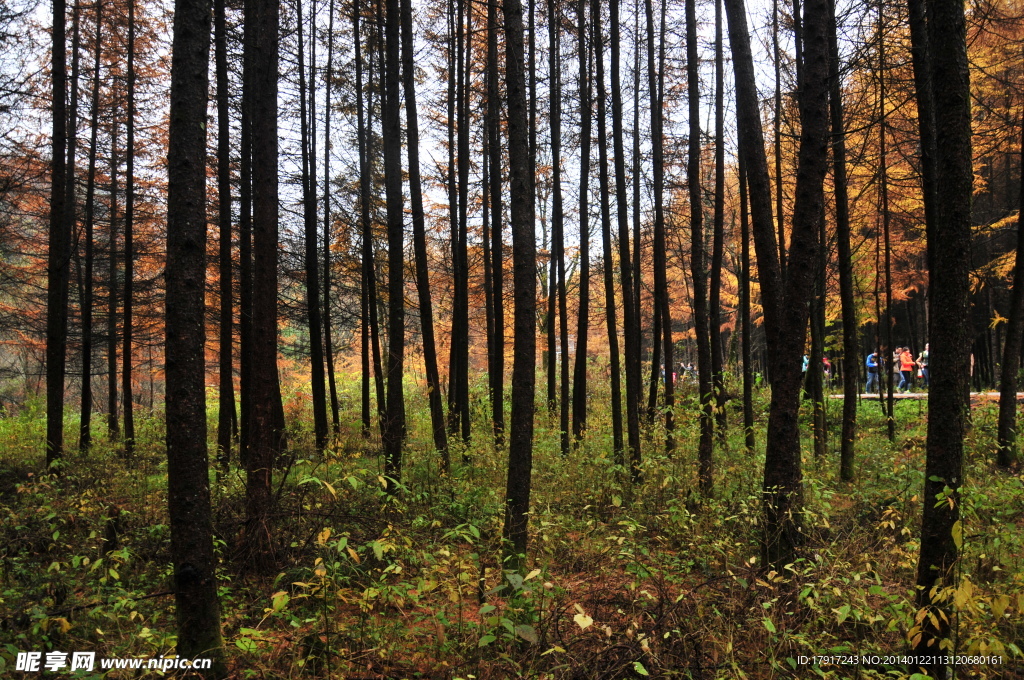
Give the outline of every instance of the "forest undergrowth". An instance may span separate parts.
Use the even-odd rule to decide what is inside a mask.
[[[728,435],[716,442],[715,496],[705,500],[697,493],[695,394],[683,392],[676,454],[666,458],[657,428],[646,431],[642,487],[631,486],[628,471],[613,462],[610,427],[596,407],[586,442],[568,457],[560,456],[557,420],[538,404],[528,573],[503,572],[501,539],[506,459],[485,430],[485,388],[476,387],[473,439],[452,446],[452,476],[443,478],[429,444],[429,417],[425,402],[412,401],[402,491],[394,498],[385,494],[378,438],[363,439],[352,383],[340,433],[323,456],[313,451],[307,396],[295,389],[287,400],[290,447],[274,474],[278,500],[272,519],[277,548],[275,573],[257,575],[238,552],[245,508],[244,469],[211,474],[224,636],[233,678],[787,678],[908,678],[889,656],[905,654],[919,614],[914,604],[927,402],[897,402],[897,441],[889,443],[879,406],[861,403],[855,483],[838,481],[839,401],[829,403],[829,457],[815,460],[809,440],[804,447],[805,513],[802,556],[779,574],[760,565],[759,502],[767,395],[757,396],[759,453],[745,452],[739,414],[730,404]],[[130,460],[101,433],[89,455],[68,455],[61,476],[41,474],[44,419],[40,408],[30,406],[0,419],[0,677],[11,677],[17,651],[96,651],[98,657],[152,657],[174,654],[174,634],[163,420],[156,412],[137,421],[137,447]],[[955,610],[953,653],[1000,657],[1003,663],[960,666],[957,678],[1024,678],[1024,476],[1001,473],[993,466],[996,405],[974,407],[959,541],[964,551],[958,587],[946,593]],[[821,656],[859,656],[855,666],[813,662]],[[130,677],[81,671],[68,677]],[[69,441],[78,422],[67,420]]]

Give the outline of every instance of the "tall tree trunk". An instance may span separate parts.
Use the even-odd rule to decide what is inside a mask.
[[[70,260],[71,232],[66,214],[68,189],[67,134],[69,125],[66,102],[67,93],[66,54],[66,0],[54,0],[52,4],[51,91],[52,113],[50,210],[50,227],[48,245],[47,318],[46,366],[47,380],[46,394],[47,410],[46,461],[50,467],[63,456],[64,443],[63,438],[64,390],[66,366],[68,288],[70,283]]]
[[[792,561],[800,538],[800,517],[802,505],[802,482],[798,420],[801,357],[808,318],[807,302],[810,297],[824,197],[823,182],[826,170],[828,134],[827,0],[812,0],[805,5],[804,34],[804,64],[800,103],[801,133],[797,188],[793,219],[793,230],[784,291],[780,285],[781,279],[771,215],[768,175],[760,123],[749,38],[742,0],[726,0],[736,79],[740,143],[747,165],[754,230],[773,383],[769,420],[764,482],[764,562],[777,570]]]
[[[579,68],[580,143],[581,150],[579,193],[579,245],[580,268],[579,273],[578,312],[572,405],[573,441],[577,442],[582,439],[587,426],[587,365],[589,322],[590,269],[589,187],[592,122],[592,109],[590,63],[590,54],[587,49],[586,20],[586,0],[577,0],[577,36]]]
[[[701,493],[705,496],[710,496],[713,489],[713,468],[712,371],[704,249],[702,192],[700,173],[701,167],[700,94],[695,0],[686,0],[687,73],[689,104],[689,144],[687,168],[690,207],[691,239],[691,269],[693,284],[693,304],[698,361],[698,384],[700,404],[700,436],[698,452],[699,477]]]
[[[252,4],[251,0],[244,3],[242,97],[240,128],[239,249],[239,373],[240,380],[239,455],[240,464],[248,468],[250,444],[249,440],[253,422],[253,255],[253,238],[252,155],[254,75],[253,62],[255,55],[255,31]]]
[[[1022,218],[1018,216],[1017,241],[1012,296],[1001,365],[1000,384],[1000,402],[997,441],[998,445],[997,462],[1000,467],[1009,468],[1015,465],[1018,458],[1016,424],[1017,400],[1016,396],[1022,344],[1024,333],[1024,227],[1021,223]],[[1022,168],[1018,215],[1024,215],[1024,131],[1021,132]]]
[[[753,375],[751,343],[752,339],[751,325],[750,278],[751,267],[750,256],[750,242],[746,170],[743,155],[741,150],[738,169],[739,179],[741,236],[740,299],[739,315],[742,323],[741,338],[741,349],[743,369],[743,411],[745,448],[748,455],[753,455],[756,444],[754,429],[753,396]]]
[[[117,249],[118,181],[117,124],[116,116],[111,126],[110,178],[108,262],[108,303],[107,326],[107,371],[108,393],[107,416],[108,436],[112,444],[119,438],[119,426],[117,404],[117,303],[118,297],[117,274]]]
[[[449,434],[456,437],[461,431],[462,401],[461,392],[463,384],[461,353],[462,340],[468,333],[464,320],[468,319],[468,301],[464,299],[468,291],[463,285],[463,260],[461,256],[462,210],[462,170],[465,165],[468,178],[468,160],[462,152],[463,135],[468,135],[468,123],[463,117],[463,100],[466,96],[462,75],[464,58],[463,16],[465,0],[457,0],[455,13],[451,15],[452,24],[449,39],[450,60],[448,90],[448,125],[449,157],[448,180],[451,256],[453,290],[452,307],[452,321],[449,352],[449,391],[448,396],[449,416]]]
[[[563,456],[568,455],[570,447],[569,428],[569,372],[568,327],[564,241],[564,221],[561,179],[561,101],[560,12],[556,0],[549,0],[549,67],[552,174],[552,257],[555,263],[556,288],[558,308],[560,367],[558,404],[559,409],[560,449]]]
[[[610,9],[611,37],[612,120],[616,183],[615,191],[618,214],[619,258],[622,293],[627,404],[626,408],[631,480],[638,484],[641,479],[640,465],[642,461],[639,422],[639,401],[641,384],[638,311],[634,303],[633,274],[631,266],[627,201],[626,195],[625,159],[622,120],[623,116],[620,72],[620,51],[619,0],[611,0]]]
[[[382,122],[388,242],[388,345],[386,416],[382,436],[385,461],[385,475],[389,493],[395,493],[401,481],[402,457],[402,445],[405,431],[403,380],[405,340],[404,277],[404,211],[402,189],[400,105],[400,11],[399,0],[385,0],[385,32],[386,70]]]
[[[597,83],[599,172],[599,193],[600,197],[606,315],[611,379],[611,410],[613,437],[613,461],[617,466],[625,465],[621,395],[621,362],[619,349],[614,279],[613,248],[611,235],[610,188],[607,152],[606,111],[607,94],[604,75],[604,44],[601,20],[601,6],[599,0],[592,0],[591,10],[594,39],[594,55],[596,66]]]
[[[311,388],[315,446],[318,452],[327,446],[328,431],[321,316],[316,204],[315,159],[313,120],[315,113],[312,74],[315,63],[310,63],[311,77],[309,96],[311,104],[307,109],[307,88],[304,59],[303,21],[302,2],[298,0],[296,4],[297,18],[300,115],[300,130],[304,231],[306,317],[309,330],[311,377]],[[315,43],[315,33],[311,33],[311,43]]]
[[[845,134],[837,34],[838,30],[835,8],[835,0],[829,0],[829,45],[830,111],[832,142],[833,176],[838,254],[838,266],[843,336],[843,355],[842,362],[844,397],[840,465],[840,478],[844,481],[852,481],[854,477],[854,450],[857,422],[857,396],[859,392],[860,370],[860,355],[857,339],[858,321],[854,292],[850,218],[848,197]]]
[[[232,431],[236,416],[233,384],[233,312],[234,306],[232,265],[231,202],[231,179],[229,89],[227,62],[227,41],[225,0],[214,0],[214,29],[216,84],[216,98],[218,125],[217,169],[218,175],[219,279],[220,307],[219,342],[219,376],[217,454],[218,463],[222,469],[227,470],[230,462]]]
[[[502,186],[501,103],[499,85],[499,64],[498,39],[499,27],[496,2],[488,3],[488,69],[487,84],[489,152],[489,179],[491,226],[491,264],[493,316],[493,333],[488,373],[492,415],[493,432],[496,446],[501,447],[504,442],[504,357],[505,353],[504,280]]]
[[[936,615],[923,618],[919,636],[913,640],[916,655],[933,655],[933,662],[924,666],[935,677],[945,677],[945,666],[936,655],[938,640],[951,635],[948,607],[933,596],[935,585],[950,586],[954,583],[962,530],[958,530],[960,517],[959,488],[962,484],[964,441],[969,414],[966,398],[970,373],[970,267],[972,168],[970,90],[964,5],[956,0],[934,0],[929,4],[928,29],[932,107],[935,114],[936,148],[936,205],[933,235],[940,247],[931,248],[929,308],[932,380],[930,393],[920,561],[918,565],[918,605]],[[918,92],[919,100],[929,92]]]
[[[414,46],[411,0],[401,0],[402,56],[402,65],[407,123],[409,178],[417,284],[423,350],[434,446],[441,455],[442,471],[447,474],[450,466],[447,437],[445,427],[433,323],[433,309],[430,288],[424,213],[420,172],[418,114],[415,89]]]
[[[513,244],[514,298],[514,333],[515,353],[513,363],[511,407],[511,428],[503,537],[508,543],[505,565],[514,570],[522,570],[526,564],[535,400],[536,346],[536,245],[534,239],[534,179],[528,143],[529,131],[523,41],[523,8],[520,0],[502,0],[505,23],[506,67],[505,72],[508,103],[511,217]]]
[[[370,404],[370,367],[372,363],[379,425],[383,428],[385,403],[381,354],[379,343],[375,261],[371,212],[371,199],[372,183],[368,141],[372,136],[372,122],[369,115],[364,115],[364,98],[362,72],[362,52],[360,38],[361,12],[358,0],[354,3],[353,12],[357,100],[357,118],[360,176],[360,208],[362,267],[362,415],[364,437],[369,437],[371,425]],[[369,80],[374,80],[371,72]]]
[[[226,676],[215,568],[207,452],[204,343],[205,337],[204,308],[206,249],[206,127],[211,13],[205,1],[176,0],[173,32],[168,169],[166,301],[166,417],[168,468],[168,496],[177,626],[177,653],[183,658],[212,657],[215,662],[206,677]]]
[[[724,365],[721,326],[721,296],[724,242],[725,183],[724,96],[724,73],[721,0],[716,0],[715,7],[715,171],[714,204],[709,300],[709,314],[712,374],[715,399],[715,415],[717,431],[721,441],[725,441],[727,422],[726,399],[724,380]]]
[[[782,59],[780,41],[779,10],[779,0],[773,0],[772,9],[772,29],[774,81],[773,140],[775,180],[775,213],[777,224],[780,273],[784,278],[785,256],[785,222],[783,206],[784,194],[782,174],[782,89],[781,77]]]
[[[324,114],[324,176],[323,269],[323,312],[324,350],[326,359],[333,433],[339,436],[341,428],[332,336],[331,309],[332,292],[331,283],[331,245],[333,239],[331,225],[331,116],[332,106],[331,93],[334,75],[333,68],[334,24],[335,2],[330,0],[328,23],[328,48],[325,81]]]
[[[886,91],[886,68],[884,42],[881,38],[882,34],[882,6],[879,4],[879,62],[878,75],[879,137],[879,208],[882,218],[884,246],[885,304],[885,335],[886,349],[882,357],[887,360],[893,355],[894,349],[892,334],[893,321],[890,226],[891,220],[888,187],[887,144],[886,126],[887,122]],[[893,358],[894,365],[889,365],[887,389],[887,431],[890,442],[895,442],[894,390],[896,374],[893,369],[899,370],[899,358]]]
[[[83,454],[91,447],[91,419],[93,407],[92,377],[93,331],[92,315],[93,311],[93,291],[95,192],[101,63],[102,45],[102,4],[96,4],[95,44],[91,104],[90,142],[85,203],[85,244],[84,283],[81,301],[82,333],[82,388],[79,449]]]
[[[663,96],[664,84],[665,40],[664,1],[663,6],[660,41],[655,39],[652,2],[646,0],[645,5],[648,40],[648,79],[650,92],[654,193],[654,242],[653,246],[654,284],[654,304],[661,321],[659,330],[657,323],[653,343],[657,347],[661,342],[664,368],[665,444],[666,455],[671,455],[675,447],[674,426],[674,383],[672,374],[674,370],[671,309],[667,279],[667,242],[665,226],[664,205]],[[659,44],[659,56],[657,72],[654,63],[654,45]],[[707,471],[702,467],[702,479]]]
[[[268,569],[275,561],[270,516],[272,500],[271,475],[282,441],[276,409],[280,396],[277,366],[278,196],[278,73],[279,51],[279,4],[274,0],[249,0],[245,20],[253,22],[252,89],[253,272],[252,313],[252,419],[249,436],[250,449],[247,462],[247,488],[245,548],[249,562],[258,570]]]
[[[124,282],[122,353],[122,386],[124,421],[124,455],[129,458],[133,455],[135,446],[132,374],[132,366],[134,271],[134,211],[135,103],[135,83],[136,77],[134,63],[135,41],[135,0],[128,0],[128,56],[127,60],[128,78],[128,105],[126,131],[126,186],[124,244],[125,259]]]

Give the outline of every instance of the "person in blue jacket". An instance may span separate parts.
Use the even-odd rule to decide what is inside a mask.
[[[880,362],[877,352],[873,352],[867,356],[865,364],[867,369],[867,381],[866,392],[871,393],[878,392],[880,386],[879,381],[879,376]]]

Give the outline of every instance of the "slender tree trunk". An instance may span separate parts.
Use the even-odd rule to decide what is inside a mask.
[[[997,462],[1000,467],[1009,468],[1015,465],[1018,457],[1016,423],[1017,400],[1016,396],[1022,344],[1024,333],[1024,228],[1018,220],[1018,228],[1012,296],[1001,365],[1000,384],[1000,404],[998,426],[998,447]],[[1024,172],[1022,172],[1019,201],[1019,215],[1024,213]],[[1024,132],[1022,132],[1022,168],[1024,168]]]
[[[560,13],[556,0],[549,0],[549,66],[552,173],[552,257],[554,261],[555,289],[557,294],[559,333],[560,367],[558,400],[559,408],[560,448],[563,457],[568,455],[570,447],[569,426],[569,370],[568,325],[564,244],[564,221],[561,179],[561,96]]]
[[[250,449],[247,464],[247,490],[245,547],[250,563],[258,570],[268,569],[275,561],[270,515],[272,500],[271,475],[282,442],[275,411],[280,396],[277,367],[278,194],[278,102],[279,6],[276,0],[249,0],[245,21],[253,21],[252,92],[253,272],[252,315],[253,354],[252,371],[252,419],[249,436]]]
[[[612,117],[616,183],[615,191],[618,215],[619,256],[624,326],[625,362],[627,405],[627,428],[630,453],[630,471],[632,482],[639,483],[641,479],[640,465],[642,460],[639,423],[640,369],[640,334],[637,310],[634,303],[634,285],[630,254],[628,211],[626,196],[625,158],[622,121],[623,117],[619,57],[621,37],[619,27],[619,0],[611,0],[610,9],[611,35],[611,61]]]
[[[442,471],[447,474],[450,466],[447,437],[445,427],[433,323],[433,309],[430,288],[425,222],[420,172],[418,113],[416,101],[414,61],[414,43],[411,0],[401,0],[402,54],[402,70],[407,118],[409,177],[418,296],[423,349],[434,446],[441,455]]]
[[[129,458],[133,455],[135,446],[132,374],[132,365],[134,273],[134,206],[135,106],[135,70],[134,63],[135,41],[135,0],[128,0],[128,56],[127,60],[128,80],[128,105],[126,131],[126,190],[124,242],[125,262],[124,278],[122,368],[122,385],[124,420],[124,455]]]
[[[107,371],[108,393],[107,415],[108,437],[113,444],[119,437],[119,426],[117,404],[117,302],[118,298],[117,275],[117,247],[118,181],[117,124],[116,119],[112,122],[110,164],[110,189],[108,263],[108,303],[107,326]]]
[[[77,186],[76,182],[77,168],[78,124],[78,106],[80,74],[80,6],[76,2],[72,9],[73,22],[72,31],[72,67],[70,89],[70,104],[68,112],[68,128],[66,178],[66,191],[64,220],[67,233],[74,236],[74,246],[70,242],[67,250],[69,259],[73,252],[77,253]],[[68,267],[68,282],[70,285],[70,261]],[[67,302],[65,302],[65,314],[67,314]],[[83,386],[86,376],[83,371]],[[65,344],[65,363],[67,349]],[[61,434],[63,446],[63,430]]]
[[[932,677],[945,677],[945,665],[936,657],[938,640],[951,636],[949,607],[933,595],[933,585],[954,586],[961,535],[959,489],[963,482],[963,453],[969,408],[964,396],[969,392],[970,360],[970,268],[972,169],[970,90],[964,6],[955,0],[934,0],[929,4],[928,29],[932,106],[935,113],[936,149],[936,208],[933,235],[941,246],[931,249],[929,306],[932,382],[930,393],[920,558],[918,566],[918,606],[935,615],[923,617],[918,636],[913,639],[914,654],[933,656],[933,662],[924,665]],[[919,100],[929,92],[918,92]]]
[[[807,302],[810,297],[824,197],[823,182],[826,170],[828,134],[827,0],[812,0],[805,5],[803,78],[800,99],[801,136],[792,241],[788,258],[785,291],[780,287],[781,277],[771,215],[768,175],[758,109],[750,45],[742,0],[726,0],[736,82],[740,143],[747,164],[755,241],[761,285],[773,386],[769,420],[764,483],[764,562],[777,570],[792,561],[800,538],[800,516],[802,505],[802,481],[798,421],[801,357],[808,318]]]
[[[779,0],[773,0],[772,11],[772,29],[774,80],[773,143],[775,179],[775,212],[777,223],[780,272],[784,278],[786,241],[785,236],[785,222],[783,206],[784,194],[782,174],[782,118],[781,59],[779,13]]]
[[[404,277],[404,211],[402,190],[400,103],[400,11],[399,0],[385,0],[385,33],[386,71],[382,121],[388,240],[388,345],[386,416],[382,436],[385,460],[385,474],[389,493],[395,493],[401,481],[402,459],[402,445],[405,427],[403,381],[405,340]]]
[[[614,282],[613,248],[611,235],[610,190],[607,151],[606,110],[607,92],[605,87],[603,30],[601,24],[601,6],[599,0],[592,0],[591,8],[597,81],[599,173],[599,192],[600,196],[605,298],[611,381],[611,410],[613,437],[613,462],[619,466],[624,465],[624,449],[621,394],[621,371]]]
[[[249,440],[253,425],[253,288],[253,241],[252,153],[254,76],[253,69],[255,43],[252,0],[247,0],[244,5],[242,99],[240,130],[241,134],[239,199],[240,203],[239,228],[239,368],[240,381],[239,454],[240,463],[248,469],[250,444]]]
[[[700,436],[698,452],[699,475],[701,492],[706,498],[713,493],[713,470],[712,369],[704,249],[702,192],[700,173],[701,163],[700,96],[699,83],[695,0],[686,0],[687,72],[689,103],[689,145],[687,169],[690,207],[691,239],[691,269],[693,284],[693,304],[698,361],[698,384],[700,403]]]
[[[587,428],[587,364],[589,324],[590,268],[589,186],[592,125],[590,55],[587,49],[586,20],[586,0],[577,0],[577,36],[579,68],[580,139],[581,151],[579,193],[579,217],[580,269],[579,273],[578,312],[572,405],[573,437],[574,443],[581,440]]]
[[[97,3],[96,11],[95,43],[91,105],[90,142],[85,207],[85,251],[83,295],[81,301],[82,333],[82,388],[79,449],[83,454],[91,447],[91,419],[93,407],[92,379],[93,329],[92,317],[93,309],[93,290],[95,191],[100,83],[102,44],[102,5]]]
[[[725,441],[727,422],[726,399],[724,380],[724,365],[721,326],[721,296],[724,243],[725,183],[724,100],[724,73],[721,0],[716,0],[715,9],[715,171],[714,208],[709,299],[709,314],[712,374],[715,399],[715,412],[717,432],[721,441]]]
[[[660,317],[660,329],[657,323],[654,338],[655,348],[661,341],[664,367],[665,413],[665,450],[667,455],[671,455],[675,448],[674,425],[674,383],[672,373],[674,369],[671,309],[667,279],[667,243],[664,210],[664,175],[663,96],[665,53],[665,42],[664,1],[661,28],[661,40],[655,40],[652,2],[645,0],[648,41],[648,68],[651,109],[651,126],[653,157],[654,201],[654,236],[653,253],[656,318]],[[655,72],[654,55],[654,45],[659,44],[658,68]],[[701,478],[710,477],[710,468],[706,469],[702,459]]]
[[[843,357],[842,361],[844,396],[840,465],[840,478],[844,481],[852,481],[854,477],[854,450],[857,422],[857,396],[859,392],[860,370],[860,354],[857,341],[858,320],[854,294],[850,217],[848,199],[845,134],[837,34],[838,30],[835,8],[835,0],[829,2],[829,46],[830,110],[832,141],[833,175],[833,186],[835,201],[839,280],[843,334]]]
[[[66,102],[67,93],[66,54],[66,0],[54,0],[52,4],[51,91],[52,113],[50,221],[48,247],[47,320],[46,364],[47,382],[46,395],[47,411],[46,462],[50,467],[63,456],[64,445],[63,436],[64,393],[66,365],[68,288],[70,284],[70,258],[71,236],[66,215],[68,186],[67,135],[69,127]]]
[[[472,1],[462,0],[462,5],[465,16],[465,35],[462,55],[463,70],[459,74],[461,90],[458,135],[459,212],[457,256],[459,261],[460,306],[455,310],[459,317],[460,332],[453,335],[453,346],[457,346],[459,367],[458,378],[460,383],[458,393],[459,424],[463,441],[468,443],[471,431],[469,403],[469,290],[468,235],[469,172],[470,166],[470,128],[472,124],[470,111],[472,60]]]
[[[528,143],[529,131],[523,47],[523,8],[520,0],[503,0],[506,52],[506,90],[508,99],[511,218],[513,243],[514,287],[514,331],[515,353],[513,362],[511,428],[503,537],[508,543],[505,565],[512,570],[522,570],[526,564],[532,459],[536,365],[536,247],[534,239],[534,180]]]
[[[206,219],[206,129],[211,12],[207,3],[195,0],[175,0],[168,164],[166,341],[168,496],[177,626],[177,653],[183,658],[212,657],[215,662],[206,677],[226,676],[215,568],[207,452],[204,343],[205,329],[204,318]]]
[[[740,201],[741,238],[740,306],[739,313],[741,320],[741,349],[743,369],[743,409],[745,449],[748,455],[753,455],[756,444],[754,429],[753,396],[753,385],[754,381],[751,351],[752,334],[751,330],[750,275],[751,270],[749,220],[747,200],[747,181],[743,156],[741,151],[738,166]]]
[[[499,28],[497,2],[488,3],[488,91],[487,95],[489,124],[488,130],[490,211],[492,223],[491,228],[491,271],[493,294],[493,328],[492,351],[489,363],[489,384],[495,445],[501,447],[504,442],[504,366],[505,352],[504,281],[502,185],[501,104],[499,85],[500,61],[498,47]]]
[[[936,161],[938,152],[936,146],[936,113],[931,95],[932,84],[929,60],[930,56],[926,0],[907,0],[908,14],[911,42],[911,53],[916,94],[918,130],[920,139],[920,157],[924,203],[927,260],[930,272],[934,249],[934,232],[938,202],[936,183],[937,168]]]
[[[298,0],[296,4],[297,20],[300,114],[300,129],[304,231],[306,317],[309,331],[310,351],[312,406],[313,413],[315,446],[318,452],[327,446],[328,431],[321,316],[316,204],[315,159],[314,143],[315,132],[311,130],[315,111],[314,105],[307,108],[307,89],[304,58],[302,2]],[[311,77],[309,88],[309,98],[314,101],[312,73],[315,63],[310,63]],[[311,42],[315,44],[315,32],[311,37]]]
[[[323,311],[324,347],[327,369],[333,432],[335,436],[340,434],[340,421],[332,336],[331,307],[332,294],[331,279],[331,246],[333,239],[331,224],[331,120],[332,102],[331,98],[334,73],[333,68],[334,26],[335,2],[330,0],[328,23],[328,48],[325,81],[324,121],[324,174],[323,273]]]
[[[232,430],[235,419],[235,409],[233,375],[233,289],[231,227],[231,179],[229,89],[227,62],[227,45],[225,0],[214,0],[214,28],[217,112],[218,122],[218,199],[220,320],[219,335],[219,382],[217,452],[218,463],[222,469],[227,470],[230,462]]]
[[[880,356],[885,359],[892,357],[894,349],[892,334],[893,319],[890,228],[891,216],[889,203],[888,182],[886,121],[887,114],[886,99],[886,67],[884,43],[881,39],[882,31],[882,8],[879,4],[879,66],[878,71],[879,143],[879,209],[882,219],[884,244],[885,306],[885,334],[886,350]],[[889,365],[887,389],[887,430],[890,443],[895,441],[894,395],[895,377],[894,367],[897,371],[899,366]],[[893,362],[898,365],[899,359],[894,358]]]
[[[453,285],[452,314],[449,354],[448,428],[450,436],[457,436],[461,429],[460,419],[462,414],[460,391],[463,383],[461,375],[460,340],[468,331],[463,324],[463,310],[467,304],[463,299],[465,291],[462,285],[463,275],[461,269],[463,260],[460,254],[461,241],[460,204],[461,170],[464,162],[461,156],[462,129],[468,126],[462,115],[463,83],[462,77],[464,53],[463,48],[463,14],[464,0],[458,0],[454,14],[449,7],[451,19],[449,42],[448,123],[448,185],[452,278]]]

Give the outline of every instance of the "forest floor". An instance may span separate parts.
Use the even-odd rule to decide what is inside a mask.
[[[913,603],[924,462],[925,401],[897,403],[897,439],[888,442],[880,409],[869,401],[861,404],[855,483],[838,481],[839,404],[829,402],[829,456],[816,460],[806,444],[802,557],[777,574],[759,564],[759,502],[767,405],[764,394],[756,394],[758,452],[744,451],[736,402],[730,404],[728,435],[717,443],[714,497],[700,499],[697,490],[695,396],[684,392],[678,411],[678,450],[666,457],[657,426],[646,433],[643,487],[633,488],[612,455],[601,395],[595,396],[589,440],[566,458],[558,453],[557,420],[539,409],[534,460],[529,572],[517,575],[500,569],[506,455],[485,434],[483,397],[475,404],[472,442],[452,445],[453,474],[443,478],[428,445],[427,404],[413,401],[402,494],[390,500],[383,492],[377,442],[361,438],[358,411],[345,411],[338,439],[323,456],[312,451],[307,396],[296,390],[287,398],[291,448],[274,478],[281,491],[273,515],[277,569],[256,575],[236,551],[244,514],[244,472],[211,473],[224,633],[231,678],[731,678],[907,678],[891,655],[904,654],[918,613]],[[138,418],[138,452],[128,461],[101,435],[89,455],[69,454],[62,476],[41,475],[44,420],[37,407],[0,419],[0,677],[12,677],[18,651],[95,651],[98,657],[154,657],[173,654],[175,629],[166,502],[166,462],[159,414]],[[1023,678],[1024,663],[1024,476],[999,472],[992,463],[996,408],[985,403],[974,410],[967,456],[960,586],[949,594],[957,611],[951,653],[1000,659],[960,667],[959,678]],[[157,677],[153,671],[109,671],[68,677]],[[68,419],[69,442],[78,422]],[[210,408],[211,437],[217,412]]]

